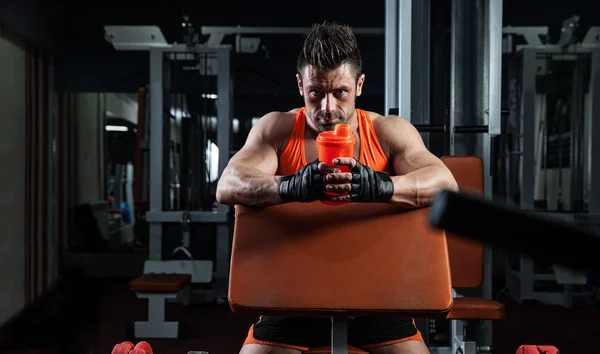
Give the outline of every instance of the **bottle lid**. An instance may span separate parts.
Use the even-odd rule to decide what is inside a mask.
[[[354,144],[355,140],[351,130],[350,125],[346,124],[337,124],[333,131],[326,131],[319,133],[317,139],[317,143],[322,144]]]

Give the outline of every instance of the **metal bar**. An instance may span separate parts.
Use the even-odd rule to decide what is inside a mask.
[[[398,107],[398,22],[398,0],[386,0],[385,11],[386,16],[385,21],[385,93],[385,110],[386,114],[390,114],[390,109]]]
[[[535,105],[536,93],[536,89],[535,84],[537,72],[537,50],[533,48],[524,48],[522,52],[522,77],[521,81],[522,101],[522,107],[520,120],[521,124],[521,149],[522,153],[520,166],[521,170],[521,180],[520,203],[521,209],[530,210],[534,208],[535,150],[535,119],[536,109]]]
[[[483,118],[488,107],[488,90],[489,72],[487,56],[488,52],[486,48],[488,43],[487,28],[487,0],[452,0],[451,46],[450,101],[449,146],[451,155],[458,154],[476,155],[484,158],[481,151],[483,137],[465,135],[457,137],[455,133],[455,126],[462,125],[478,125],[483,123]]]
[[[163,110],[163,52],[157,49],[151,48],[149,52],[150,62],[149,76],[150,90],[150,121],[149,128],[151,132],[163,132],[164,115]],[[150,149],[149,153],[150,175],[151,184],[149,190],[149,212],[161,212],[163,209],[163,162],[164,157],[163,152],[163,147],[164,143],[162,133],[150,134]],[[162,259],[162,225],[158,224],[149,224],[149,259],[154,260]]]
[[[461,10],[458,5],[460,0],[452,0],[451,11],[451,17],[450,62],[450,89],[449,120],[448,124],[449,128],[448,139],[449,155],[454,155],[455,151],[455,124],[457,117],[457,110],[461,104],[458,101],[460,93],[458,92],[458,84],[456,81],[457,77],[461,77],[457,67],[461,59],[457,56],[463,51],[459,50],[461,43],[458,33],[460,29],[459,24],[461,20]]]
[[[489,81],[488,85],[489,89],[488,103],[489,107],[488,121],[489,135],[501,135],[501,129],[502,71],[502,47],[503,29],[502,25],[503,17],[503,0],[488,0],[488,26],[489,41],[488,45],[489,55]]]
[[[586,83],[585,77],[588,73],[587,71],[590,61],[585,58],[578,58],[575,62],[572,78],[571,98],[570,102],[571,110],[571,122],[570,141],[571,145],[570,154],[570,211],[576,213],[583,212],[584,208],[584,163],[585,155],[583,151],[585,140],[580,138],[584,135],[585,119],[584,115],[585,93],[584,83]]]
[[[141,195],[141,201],[148,201],[149,195],[149,189],[148,185],[149,177],[149,154],[148,143],[150,127],[149,128],[150,116],[150,112],[151,104],[150,95],[148,91],[148,87],[144,90],[145,100],[145,107],[143,107],[144,118],[143,127],[143,136],[142,145],[138,148],[143,149],[143,163],[141,167],[142,169],[142,178],[140,182],[142,192]]]
[[[346,318],[332,317],[331,320],[332,325],[331,330],[331,342],[332,354],[348,354],[348,319]]]
[[[217,54],[218,65],[217,84],[217,140],[216,144],[219,152],[218,163],[218,176],[221,176],[229,160],[229,153],[231,146],[230,141],[232,120],[233,118],[232,109],[233,91],[231,86],[230,67],[230,48],[219,48]],[[230,207],[219,203],[218,208],[219,212],[226,212]]]
[[[413,2],[412,11],[412,52],[411,65],[412,73],[411,104],[413,113],[411,120],[414,124],[430,124],[430,87],[431,83],[430,76],[430,35],[431,29],[430,0],[422,0]],[[425,145],[429,150],[430,144],[430,135],[425,132],[422,136]]]
[[[465,125],[463,126],[455,126],[454,131],[455,134],[471,134],[484,133],[488,133],[489,128],[488,125]]]
[[[151,224],[170,223],[181,223],[184,211],[148,211],[146,214],[146,221]],[[193,211],[188,212],[192,223],[223,223],[228,222],[228,212]]]
[[[417,130],[418,131],[422,133],[441,133],[446,132],[446,127],[443,125],[439,125],[419,124],[413,124],[413,125]]]
[[[231,147],[230,137],[233,118],[233,92],[231,76],[230,59],[230,49],[219,49],[217,56],[218,61],[217,92],[218,96],[217,103],[217,145],[219,149],[218,172],[218,176],[220,177],[229,160],[229,154]],[[214,289],[216,298],[226,301],[228,293],[228,284],[230,257],[229,251],[230,245],[229,224],[225,223],[217,226],[216,233],[216,244],[215,285]],[[219,214],[223,215],[227,218],[229,207],[223,204],[218,204],[218,208]]]
[[[412,68],[411,70],[412,48],[412,0],[399,0],[398,5],[398,38],[397,36],[398,44],[398,100],[399,116],[409,121],[412,121],[411,92]]]
[[[600,101],[597,96],[600,95],[600,48],[596,48],[592,54],[592,60],[590,74],[591,77],[588,96],[589,104],[589,119],[587,159],[588,167],[587,191],[588,203],[588,213],[593,214],[600,214],[600,184],[597,182],[600,181],[600,162],[598,162],[598,156],[600,156]]]
[[[207,35],[219,34],[223,35],[242,34],[273,34],[277,35],[279,34],[283,35],[288,34],[307,34],[311,31],[311,27],[263,27],[241,26],[234,27],[232,26],[202,26],[200,29],[200,34]],[[353,28],[354,34],[367,35],[380,35],[385,33],[385,28],[377,27],[367,27],[363,28]]]
[[[524,37],[527,44],[530,45],[543,45],[540,36],[545,36],[548,34],[549,30],[547,26],[526,26],[524,27],[516,26],[503,27],[503,33],[510,35],[520,35]]]

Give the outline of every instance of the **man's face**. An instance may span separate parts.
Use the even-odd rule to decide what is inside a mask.
[[[363,73],[356,81],[355,71],[352,66],[344,64],[336,69],[328,72],[323,72],[308,64],[303,70],[301,75],[297,75],[298,88],[300,93],[304,98],[307,116],[319,131],[333,130],[335,125],[347,123],[354,114],[356,97],[360,96],[362,92],[362,88],[365,78]]]

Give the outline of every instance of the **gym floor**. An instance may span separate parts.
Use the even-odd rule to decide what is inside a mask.
[[[568,309],[539,305],[531,305],[521,306],[506,300],[501,300],[507,304],[507,319],[494,323],[494,343],[497,350],[494,354],[513,354],[520,344],[552,344],[558,347],[561,353],[585,353],[596,354],[600,352],[597,340],[600,336],[600,313],[593,313],[586,309]],[[180,340],[150,340],[156,354],[184,354],[192,350],[202,350],[212,354],[237,354],[249,327],[255,318],[232,314],[227,305],[191,306],[186,308],[178,304],[168,304],[167,309],[167,319],[185,321],[189,327],[190,339]],[[99,303],[100,319],[77,338],[70,338],[70,340],[79,342],[79,354],[109,354],[113,346],[124,339],[124,323],[136,319],[144,319],[146,315],[146,302],[137,298],[128,290],[126,281],[119,281],[104,281],[101,286],[103,290]],[[55,350],[34,350],[22,348],[9,353],[32,354],[59,353]]]

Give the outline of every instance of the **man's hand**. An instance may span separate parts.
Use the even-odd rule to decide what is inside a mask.
[[[315,159],[315,161],[305,166],[293,175],[285,176],[281,178],[279,188],[279,194],[283,202],[311,202],[323,199],[324,193],[323,173],[319,169],[319,161]]]
[[[319,169],[323,172],[328,173],[325,177],[325,191],[341,194],[348,193],[345,195],[331,197],[331,201],[347,202],[389,202],[394,194],[394,186],[389,174],[382,172],[377,172],[370,168],[360,163],[353,158],[337,158],[333,162],[336,166],[320,164]],[[345,166],[349,168],[351,172],[341,172],[337,166]]]

